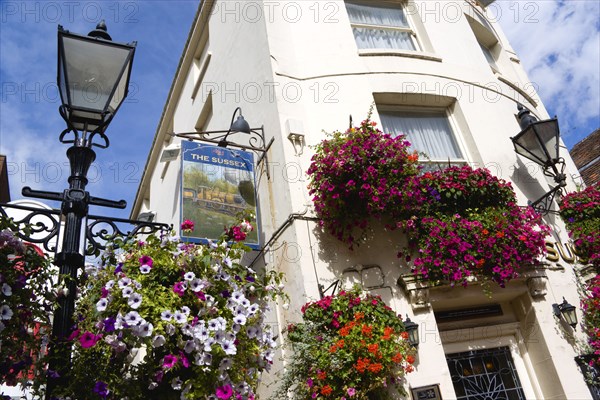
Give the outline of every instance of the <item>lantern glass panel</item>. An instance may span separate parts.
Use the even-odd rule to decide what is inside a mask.
[[[71,107],[81,108],[100,113],[107,111],[114,112],[124,97],[125,92],[123,88],[127,76],[123,77],[123,68],[128,60],[130,49],[105,43],[70,37],[63,37],[64,49],[64,61],[66,69],[66,75]],[[117,90],[111,102],[111,94],[118,82],[121,90]]]
[[[539,139],[551,158],[551,160],[556,160],[559,158],[558,151],[558,141],[559,133],[557,120],[553,119],[554,120],[541,121],[534,124],[534,128],[537,132]]]
[[[515,138],[515,151],[520,155],[536,162],[541,165],[546,165],[548,160],[545,152],[536,136],[533,125],[530,125]]]

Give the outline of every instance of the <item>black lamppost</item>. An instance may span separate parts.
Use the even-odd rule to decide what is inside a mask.
[[[530,203],[531,207],[544,214],[548,212],[553,199],[566,185],[565,164],[564,159],[559,156],[559,138],[560,136],[558,122],[557,118],[539,121],[523,106],[519,103],[518,108],[518,116],[521,129],[521,132],[511,139],[516,153],[533,161],[543,168],[544,175],[552,177],[557,185],[541,197]],[[560,171],[558,168],[559,164],[561,167]]]
[[[88,212],[90,204],[125,209],[126,201],[115,201],[92,197],[85,189],[88,182],[87,172],[96,155],[92,147],[107,148],[110,142],[104,132],[127,95],[132,62],[136,44],[121,44],[112,42],[103,20],[88,36],[76,35],[58,27],[58,85],[62,102],[60,112],[68,127],[60,134],[59,141],[72,146],[66,151],[70,164],[69,188],[60,193],[31,190],[28,186],[21,191],[24,196],[61,201],[61,220],[64,225],[59,233],[55,261],[61,276],[65,277],[66,295],[60,297],[54,316],[50,346],[49,369],[46,398],[50,399],[56,388],[64,385],[68,380],[71,346],[66,340],[72,330],[78,271],[84,266]]]

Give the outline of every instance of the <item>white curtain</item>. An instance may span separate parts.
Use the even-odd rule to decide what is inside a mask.
[[[388,113],[380,113],[381,120],[384,132],[395,136],[403,133],[411,144],[413,149],[426,154],[433,160],[461,160],[463,157],[457,143],[447,118],[445,114],[441,113],[400,112]]]
[[[402,9],[398,6],[397,8],[361,5],[346,2],[346,6],[351,23],[356,24],[363,24],[386,27],[394,27],[409,28],[407,20]],[[354,35],[359,49],[373,48],[386,49],[399,49],[416,50],[414,44],[408,32],[394,31],[396,30],[353,27]]]

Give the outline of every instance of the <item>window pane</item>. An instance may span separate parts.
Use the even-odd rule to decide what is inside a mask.
[[[416,50],[409,33],[406,32],[394,31],[379,29],[359,28],[353,27],[353,32],[359,49],[395,49]]]
[[[380,113],[381,121],[385,132],[394,135],[404,134],[411,144],[413,149],[424,153],[433,160],[452,160],[463,159],[463,157],[446,116],[444,113],[428,112],[396,112],[392,113]]]
[[[351,23],[357,23],[384,26],[393,27],[401,27],[408,28],[408,23],[403,11],[400,6],[396,7],[370,6],[350,3],[346,2],[346,6]]]
[[[489,48],[479,43],[480,47],[486,58],[486,59],[490,65],[496,69],[497,69],[497,64],[496,66],[495,60]]]

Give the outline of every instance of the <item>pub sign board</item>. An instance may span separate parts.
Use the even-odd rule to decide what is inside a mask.
[[[249,221],[255,229],[246,236],[245,244],[254,249],[259,248],[259,228],[257,224],[257,199],[255,187],[254,161],[253,153],[194,142],[184,140],[182,144],[181,193],[181,221],[190,220],[195,223],[193,232],[179,232],[182,239],[188,241],[202,243],[218,239],[225,229],[235,223],[240,213],[250,213],[255,217]]]

